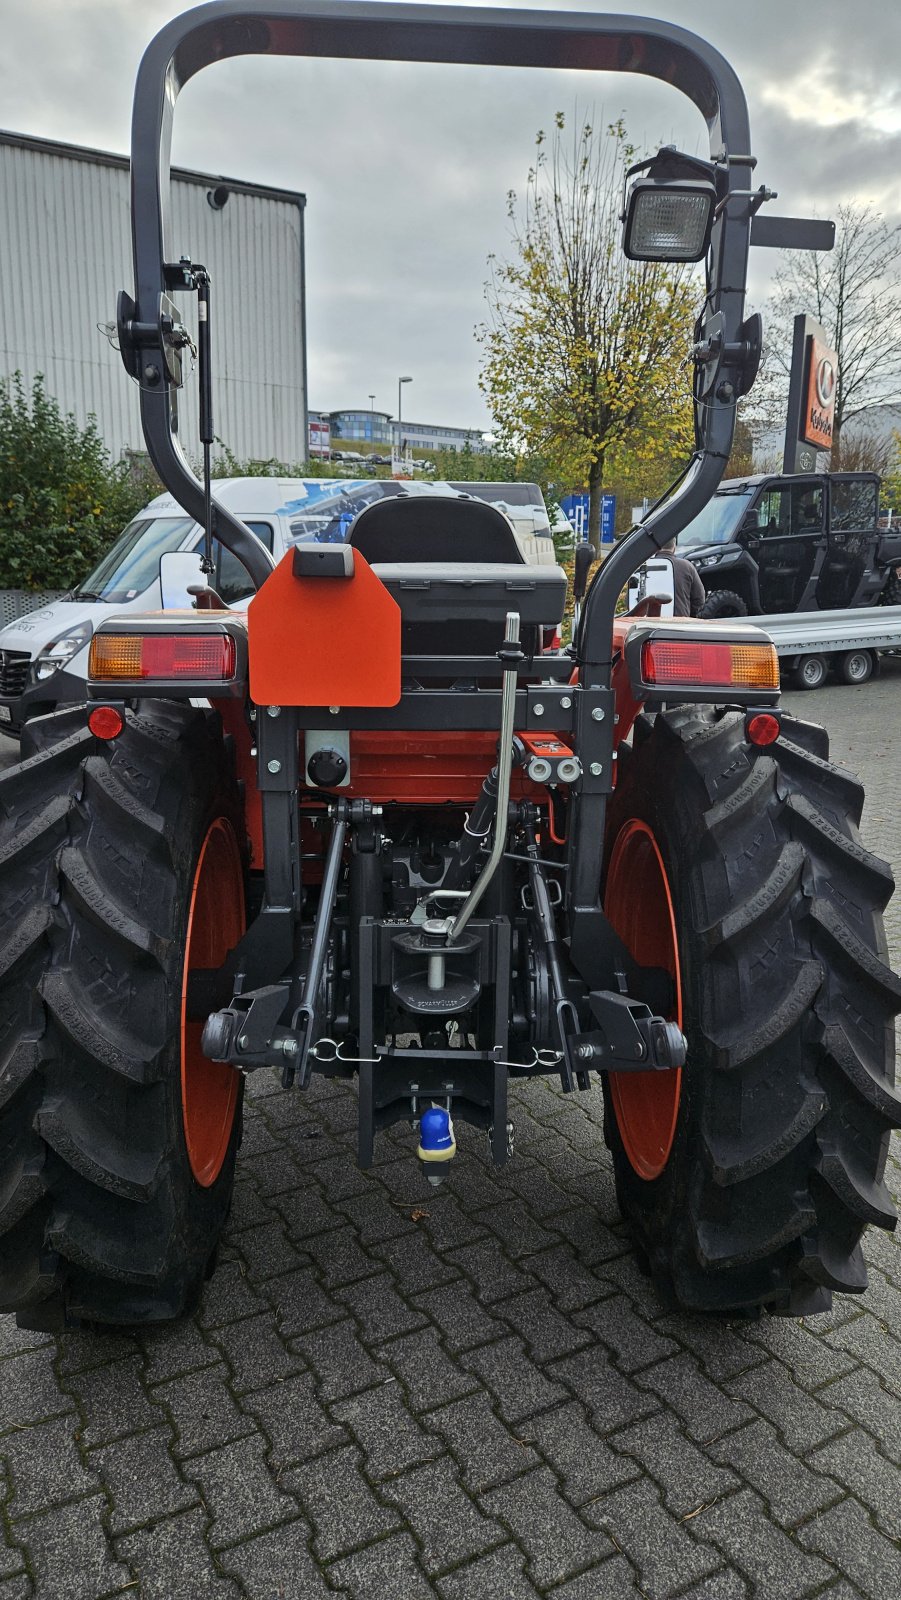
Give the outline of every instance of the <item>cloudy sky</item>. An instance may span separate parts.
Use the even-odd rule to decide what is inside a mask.
[[[174,161],[196,169],[306,192],[310,403],[329,409],[368,406],[394,411],[400,373],[414,376],[404,398],[404,415],[428,421],[487,427],[490,421],[478,389],[478,352],[472,328],[482,318],[487,256],[508,251],[507,190],[522,190],[539,128],[548,128],[557,109],[603,124],[624,113],[633,143],[650,148],[663,141],[706,154],[706,129],[684,97],[647,79],[590,73],[245,58],[206,70],[183,91],[176,111]],[[896,0],[717,0],[651,0],[648,10],[705,35],[732,61],[748,96],[758,179],[779,191],[779,213],[829,215],[842,200],[863,199],[901,220],[901,4]],[[9,130],[128,153],[131,91],[140,54],[154,32],[184,7],[161,0],[0,0],[0,124]],[[759,303],[774,259],[763,250],[754,254],[752,286]],[[545,0],[544,10],[597,11],[600,5]]]

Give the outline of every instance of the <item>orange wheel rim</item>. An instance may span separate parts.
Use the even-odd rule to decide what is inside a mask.
[[[665,866],[653,832],[645,822],[633,818],[621,828],[612,850],[605,899],[605,911],[614,929],[639,965],[666,969],[674,981],[675,1005],[669,1017],[682,1027],[681,977],[673,902]],[[675,1136],[681,1093],[681,1068],[666,1072],[610,1073],[611,1094],[618,1128],[627,1157],[638,1176],[648,1181],[657,1178],[666,1166]]]
[[[203,841],[194,874],[188,916],[181,1007],[181,1080],[184,1136],[193,1177],[204,1188],[212,1185],[221,1171],[231,1136],[238,1101],[239,1073],[229,1064],[207,1060],[201,1049],[202,1021],[187,1017],[187,984],[192,971],[219,967],[244,933],[245,915],[242,866],[233,828],[223,817],[213,821]]]

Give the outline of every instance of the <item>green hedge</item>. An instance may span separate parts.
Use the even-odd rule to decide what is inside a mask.
[[[20,371],[0,382],[0,588],[65,590],[82,581],[121,530],[161,487],[151,468],[113,461],[92,418],[82,427],[72,414],[66,415],[47,392],[42,375],[36,376],[29,395]]]

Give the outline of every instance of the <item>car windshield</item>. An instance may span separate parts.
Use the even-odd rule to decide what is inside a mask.
[[[677,545],[684,548],[714,543],[726,543],[733,539],[747,509],[753,490],[749,488],[738,491],[732,490],[716,495],[703,509],[678,535]]]
[[[192,519],[183,517],[138,518],[127,526],[107,554],[74,593],[76,599],[93,600],[119,604],[137,598],[158,579],[160,558],[164,553],[179,549],[193,525]]]

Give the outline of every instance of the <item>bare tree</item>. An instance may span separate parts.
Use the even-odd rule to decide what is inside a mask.
[[[791,359],[793,318],[801,311],[812,315],[822,324],[838,356],[839,371],[836,391],[832,455],[833,466],[843,465],[842,429],[875,405],[901,404],[901,225],[891,225],[872,205],[850,204],[838,207],[836,241],[833,252],[785,252],[775,276],[767,317],[767,354],[756,411],[773,420],[779,411],[784,416]]]

